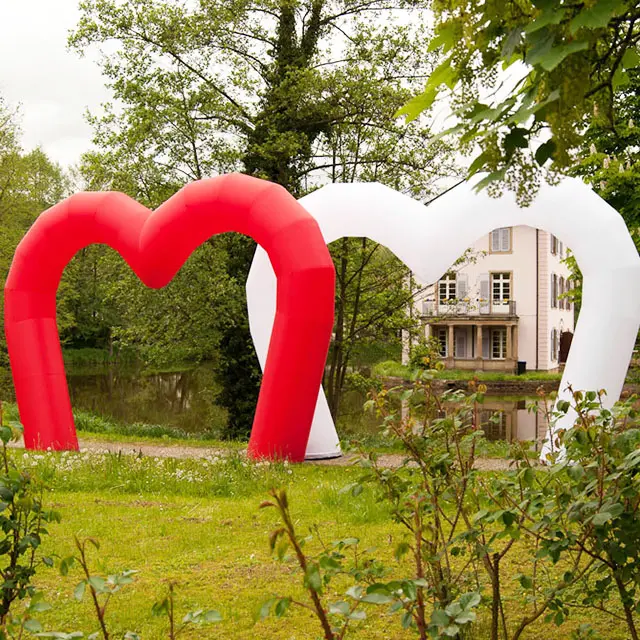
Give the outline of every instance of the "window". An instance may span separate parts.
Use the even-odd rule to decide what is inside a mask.
[[[511,273],[491,273],[492,285],[492,305],[507,304],[511,298],[510,288],[511,284]]]
[[[491,355],[492,359],[506,359],[506,328],[491,329],[491,348],[492,346]]]
[[[490,250],[492,253],[503,252],[511,252],[511,227],[506,227],[493,230],[490,236]]]
[[[487,440],[503,440],[507,439],[507,415],[505,411],[482,410],[479,415],[481,427]]]
[[[552,255],[558,255],[561,259],[564,254],[564,249],[563,244],[557,237],[550,233],[550,251]]]
[[[447,349],[447,328],[438,328],[437,331],[436,336],[438,340],[439,344],[439,355],[442,357],[447,357],[448,354]]]
[[[445,304],[450,301],[456,300],[456,273],[447,273],[439,282],[439,302]]]
[[[554,327],[551,332],[551,338],[550,357],[551,361],[555,362],[558,358],[558,332]]]
[[[558,298],[559,308],[564,311],[565,305],[565,301],[564,297],[565,289],[565,284],[564,277],[560,276],[558,284]]]
[[[558,278],[556,274],[551,274],[551,282],[550,286],[551,292],[550,290],[551,296],[550,294],[551,304],[551,308],[558,308]]]

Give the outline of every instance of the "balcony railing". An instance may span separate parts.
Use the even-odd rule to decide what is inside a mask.
[[[499,301],[479,300],[451,300],[438,303],[433,300],[422,300],[422,315],[428,317],[464,317],[491,316],[516,317],[516,302],[513,300]]]

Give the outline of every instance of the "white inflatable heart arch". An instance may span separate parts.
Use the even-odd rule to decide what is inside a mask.
[[[300,202],[318,222],[327,244],[343,237],[366,237],[389,248],[424,282],[436,282],[474,241],[498,227],[526,225],[551,232],[572,249],[583,273],[583,295],[581,311],[560,387],[559,398],[566,397],[568,384],[583,390],[607,389],[607,402],[613,404],[620,396],[640,322],[640,258],[621,216],[579,179],[566,178],[557,186],[543,185],[533,203],[527,208],[520,208],[510,192],[495,200],[484,192],[476,193],[472,184],[462,183],[427,206],[378,183],[330,184],[302,198]],[[251,332],[260,363],[264,369],[276,308],[276,279],[265,251],[258,246],[246,284]],[[339,439],[321,387],[305,456],[309,459],[340,456]],[[549,451],[549,433],[541,455]]]

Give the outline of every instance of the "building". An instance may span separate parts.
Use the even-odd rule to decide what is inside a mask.
[[[550,233],[527,226],[515,226],[497,229],[477,241],[456,265],[435,284],[424,286],[416,297],[416,306],[427,338],[432,336],[438,339],[446,368],[516,372],[521,361],[520,369],[555,370],[565,361],[574,330],[574,308],[563,295],[570,287],[570,270],[562,261],[566,256],[566,250],[558,239]]]

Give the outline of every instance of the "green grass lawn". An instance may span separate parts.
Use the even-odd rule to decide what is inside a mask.
[[[165,621],[151,616],[152,603],[164,597],[169,581],[176,583],[179,616],[198,607],[219,609],[223,617],[222,623],[185,631],[183,638],[206,638],[306,640],[320,637],[318,625],[307,610],[293,608],[283,619],[254,620],[262,602],[274,595],[290,595],[302,599],[301,578],[293,562],[278,563],[269,553],[268,536],[276,524],[275,510],[258,508],[272,486],[287,488],[298,532],[306,535],[316,523],[325,542],[352,536],[360,538],[362,548],[375,547],[374,555],[385,562],[398,577],[407,569],[392,558],[392,550],[404,535],[402,528],[391,521],[385,507],[368,488],[357,499],[340,490],[358,477],[358,468],[307,465],[251,464],[238,455],[200,460],[181,460],[94,453],[13,453],[24,465],[37,468],[51,489],[47,501],[62,513],[62,523],[51,526],[43,545],[44,553],[65,556],[72,552],[74,535],[96,537],[102,543],[95,571],[102,574],[128,569],[138,570],[135,582],[113,598],[107,618],[116,639],[129,629],[147,640],[167,638]],[[64,578],[54,569],[42,568],[35,579],[54,608],[40,617],[49,630],[91,632],[96,630],[88,599],[76,603],[71,594],[81,575],[76,567]],[[610,640],[622,640],[628,636],[620,623],[580,610],[560,629],[542,622],[526,638],[540,640],[570,637],[570,629],[588,620]],[[414,634],[401,628],[399,618],[382,607],[369,607],[367,621],[355,623],[353,637],[380,640],[412,638]],[[506,564],[503,581],[507,590],[523,567]],[[473,638],[487,639],[487,619],[480,619]],[[521,608],[523,604],[515,597],[507,603],[510,612]],[[318,548],[316,538],[307,542],[308,549]],[[346,583],[331,596],[339,600]],[[522,556],[516,552],[508,557],[512,563]]]
[[[470,380],[475,378],[486,381],[560,381],[563,374],[556,372],[532,371],[519,375],[511,374],[503,372],[460,370],[455,370],[447,369],[433,373],[435,379],[452,380]],[[377,364],[373,367],[372,374],[383,377],[396,377],[408,380],[411,379],[411,369],[407,366],[395,361],[385,361]]]

